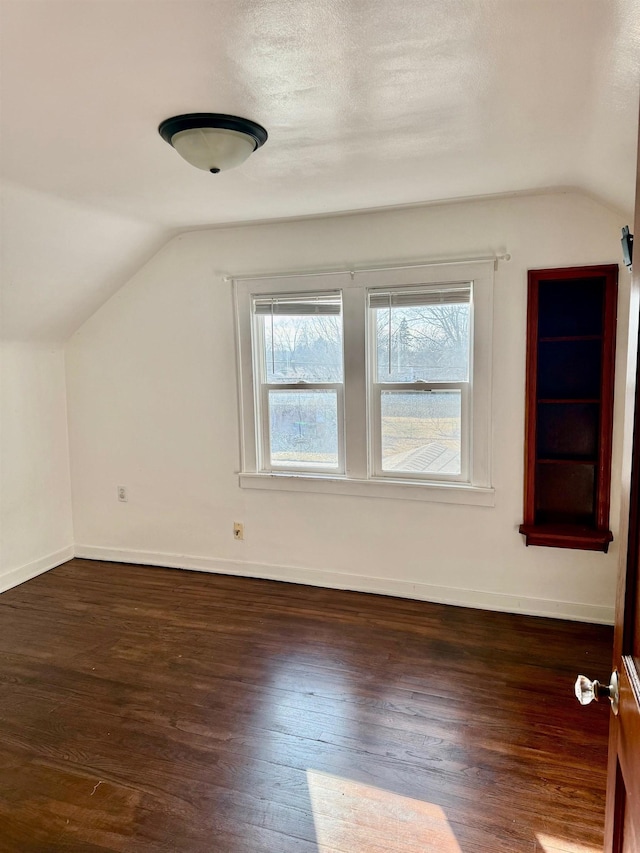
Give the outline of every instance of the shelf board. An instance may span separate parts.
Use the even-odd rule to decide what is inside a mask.
[[[539,343],[557,342],[592,341],[598,341],[602,340],[602,335],[572,335],[570,336],[548,336],[539,338]]]
[[[536,403],[543,404],[600,404],[600,398],[538,398]]]
[[[523,524],[519,528],[519,532],[525,536],[526,546],[532,545],[607,552],[609,544],[613,539],[613,535],[610,530],[598,530],[581,525],[561,524]]]
[[[547,464],[574,465],[582,464],[589,465],[594,465],[598,464],[598,460],[593,458],[537,458],[536,463]]]

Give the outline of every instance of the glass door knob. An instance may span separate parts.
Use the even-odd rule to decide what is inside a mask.
[[[583,675],[579,675],[575,683],[575,694],[580,704],[587,705],[594,701],[599,701],[606,698],[610,700],[614,714],[618,713],[619,694],[618,675],[616,671],[613,671],[609,685],[604,685],[596,680],[591,681]]]

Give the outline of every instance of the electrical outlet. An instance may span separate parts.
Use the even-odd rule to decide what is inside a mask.
[[[117,486],[117,496],[119,501],[124,502],[128,501],[127,491],[127,487],[123,486]]]
[[[233,533],[234,539],[239,540],[244,540],[244,525],[238,522],[234,522],[233,529]]]

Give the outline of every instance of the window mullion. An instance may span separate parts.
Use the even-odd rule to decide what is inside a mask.
[[[344,342],[344,406],[345,448],[346,460],[345,471],[348,478],[365,479],[368,474],[367,449],[367,428],[366,339],[365,328],[367,315],[366,310],[364,288],[346,288],[343,292]]]
[[[265,423],[266,401],[264,391],[264,384],[266,377],[266,369],[264,355],[264,330],[262,325],[252,315],[251,319],[253,331],[257,345],[253,349],[253,372],[254,396],[254,450],[256,467],[262,470],[266,469],[268,457],[266,453],[268,445],[266,444]]]

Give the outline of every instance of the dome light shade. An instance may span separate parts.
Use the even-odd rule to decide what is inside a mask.
[[[158,130],[163,139],[173,146],[184,159],[196,168],[215,173],[238,166],[246,160],[254,150],[263,145],[268,136],[267,131],[259,125],[247,119],[223,114],[197,113],[181,115],[167,119],[160,124]]]

